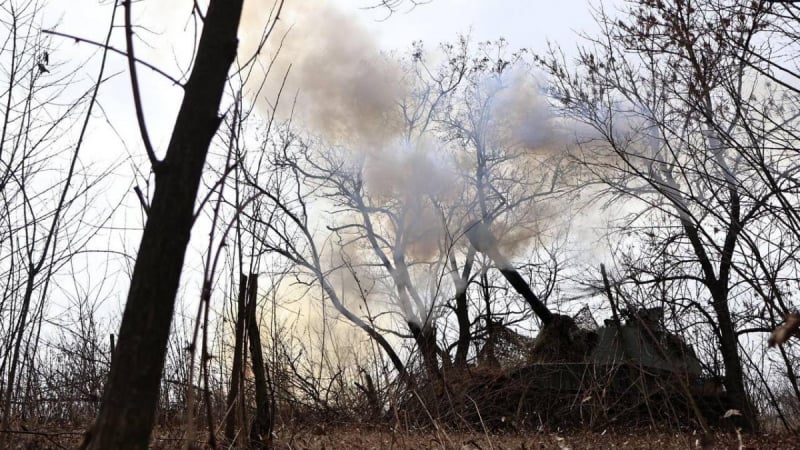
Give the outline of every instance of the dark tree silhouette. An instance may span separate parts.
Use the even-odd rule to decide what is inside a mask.
[[[228,76],[228,71],[237,53],[237,33],[243,4],[242,0],[221,1],[212,0],[207,10],[192,72],[185,86],[185,92],[165,158],[154,163],[156,187],[136,261],[111,370],[97,421],[86,437],[83,447],[95,449],[147,448],[152,430],[177,290],[194,216],[194,204],[208,149],[220,122],[218,109]]]

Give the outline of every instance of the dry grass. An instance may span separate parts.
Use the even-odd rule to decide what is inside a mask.
[[[366,427],[352,425],[329,428],[324,426],[284,428],[275,431],[274,449],[317,449],[321,450],[344,449],[381,449],[515,450],[550,449],[566,450],[591,449],[650,449],[659,450],[704,448],[709,449],[787,449],[798,448],[798,437],[786,434],[745,435],[740,437],[733,433],[717,433],[702,447],[701,435],[690,432],[680,433],[642,429],[596,432],[541,432],[507,433],[502,434],[448,431],[443,429],[422,431],[395,431],[387,427]],[[39,430],[9,436],[5,449],[50,449],[73,448],[80,442],[81,431],[51,430]],[[153,449],[182,449],[184,444],[178,430],[154,432]],[[209,448],[199,443],[194,448]]]
[[[633,449],[655,449],[660,450],[701,448],[701,436],[697,434],[657,432],[645,429],[620,432],[575,432],[566,434],[554,432],[501,434],[488,434],[459,432],[449,433],[443,430],[427,432],[400,432],[352,427],[333,430],[322,429],[287,432],[279,432],[275,445],[276,449],[398,449],[510,450],[553,449],[565,450],[618,448]],[[783,449],[798,448],[796,437],[785,435],[742,436],[740,440],[736,434],[717,433],[702,448],[713,449]]]

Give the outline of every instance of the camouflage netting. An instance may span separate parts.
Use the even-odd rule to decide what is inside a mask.
[[[528,362],[530,349],[534,344],[534,339],[520,334],[503,325],[502,322],[496,322],[492,321],[487,327],[487,338],[481,349],[477,355],[478,367],[485,367],[500,368],[507,369],[517,367],[524,365]]]
[[[580,328],[572,317],[561,315],[554,315],[553,321],[542,329],[536,339],[530,353],[529,362],[534,363],[575,362],[586,361],[586,357],[595,345],[597,336],[596,332]]]
[[[498,321],[489,322],[486,332],[488,337],[477,356],[478,366],[508,369],[518,368],[532,363],[553,362],[577,362],[584,361],[587,354],[596,343],[596,332],[598,327],[588,307],[584,306],[574,317],[555,315],[553,322],[542,330],[535,339],[518,333]]]

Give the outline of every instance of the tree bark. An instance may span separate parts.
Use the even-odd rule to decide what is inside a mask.
[[[757,432],[759,428],[756,411],[747,393],[745,382],[744,372],[739,353],[738,339],[729,309],[727,289],[712,289],[713,301],[713,306],[717,316],[720,333],[720,348],[726,372],[724,380],[725,388],[732,406],[741,412],[741,427],[748,432]]]
[[[148,447],[153,425],[176,295],[193,221],[194,205],[209,145],[221,120],[218,111],[230,67],[236,55],[238,42],[237,35],[243,0],[211,0],[206,15],[203,29],[197,49],[194,67],[185,87],[185,92],[165,158],[154,167],[156,183],[153,199],[134,268],[126,306],[123,315],[118,342],[99,414],[93,429],[87,433],[84,447],[92,449],[144,449]]]
[[[469,279],[471,274],[475,256],[475,251],[472,246],[468,252],[461,276],[458,282],[456,298],[456,307],[455,311],[459,330],[459,336],[456,349],[455,362],[456,369],[467,369],[467,359],[471,338],[469,311],[467,294]]]
[[[681,215],[681,211],[687,209],[682,204],[675,202],[683,227],[704,274],[704,283],[712,298],[712,305],[717,318],[717,324],[719,329],[720,351],[725,367],[725,385],[728,396],[733,408],[738,409],[742,416],[741,427],[748,432],[755,432],[759,429],[756,411],[747,393],[743,368],[739,354],[738,337],[729,307],[729,278],[731,273],[733,252],[742,227],[740,220],[740,199],[734,184],[729,184],[731,221],[728,226],[719,264],[719,276],[715,273],[712,261],[709,257],[699,235],[697,225]]]
[[[226,406],[227,418],[226,416],[225,437],[228,443],[233,443],[235,435],[238,410],[236,406],[239,394],[243,364],[245,320],[246,312],[245,304],[247,293],[247,277],[241,273],[239,289],[237,300],[237,312],[235,328],[235,332],[234,355],[232,364],[230,386],[227,398]]]
[[[259,449],[266,448],[271,439],[272,423],[270,413],[269,394],[266,373],[256,312],[258,278],[258,274],[250,274],[248,282],[247,326],[255,386],[256,413],[250,429],[250,440],[251,448]]]

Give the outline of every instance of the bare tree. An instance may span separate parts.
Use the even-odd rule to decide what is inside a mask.
[[[0,364],[2,403],[2,428],[7,430],[14,414],[25,414],[22,401],[38,383],[34,366],[42,339],[43,323],[52,293],[59,290],[51,280],[74,262],[75,255],[82,251],[100,227],[87,230],[82,224],[93,213],[84,209],[98,183],[82,172],[80,156],[98,90],[104,78],[105,52],[102,59],[96,82],[88,89],[71,99],[70,84],[78,85],[73,74],[63,75],[64,64],[49,56],[53,49],[48,39],[35,25],[40,18],[42,5],[36,1],[14,1],[3,7],[2,19],[9,29],[3,38],[2,63],[8,83],[0,95],[3,110],[0,137],[0,224],[0,274],[0,290],[0,341],[3,355]],[[79,132],[74,140],[64,136],[63,130],[74,126]],[[64,171],[61,179],[54,184],[48,171]],[[95,218],[100,225],[106,217]],[[66,156],[66,165],[58,160]],[[101,180],[103,175],[98,173],[96,180]]]
[[[794,101],[784,96],[787,90],[770,88],[763,59],[765,16],[763,6],[723,1],[682,2],[641,2],[633,2],[620,20],[601,10],[596,14],[603,33],[580,49],[577,72],[568,66],[556,49],[540,60],[553,79],[552,93],[569,117],[590,125],[594,131],[583,137],[578,157],[591,178],[605,185],[608,198],[637,202],[623,220],[620,231],[629,236],[648,237],[649,250],[641,255],[635,280],[642,283],[696,286],[699,298],[674,296],[687,299],[686,306],[698,312],[713,331],[725,371],[725,386],[733,407],[742,412],[747,429],[757,429],[756,411],[749,398],[739,339],[755,316],[746,286],[755,287],[760,276],[772,277],[767,260],[776,261],[775,245],[782,232],[765,225],[775,217],[772,212],[792,191],[769,181],[771,177],[795,166],[791,150],[774,145],[794,130],[794,119],[765,123],[765,118]],[[773,284],[769,294],[760,298],[766,301],[779,293]],[[664,267],[659,261],[667,261],[666,271],[657,273],[649,268]],[[765,260],[763,252],[774,254]]]
[[[550,143],[549,124],[525,123],[513,114],[530,116],[527,108],[510,100],[521,93],[526,99],[537,94],[519,54],[507,54],[504,41],[473,46],[465,36],[454,44],[443,44],[444,63],[431,66],[420,43],[404,62],[404,78],[409,94],[399,100],[400,133],[389,138],[384,148],[365,152],[313,137],[278,150],[275,164],[294,173],[310,197],[332,206],[328,230],[334,234],[333,243],[360,273],[359,277],[383,287],[383,304],[393,319],[394,332],[414,342],[429,378],[438,380],[442,368],[453,366],[450,349],[455,347],[456,365],[465,369],[474,325],[470,313],[483,309],[468,300],[469,287],[483,265],[495,263],[479,257],[464,235],[476,219],[495,225],[503,234],[503,244],[514,245],[511,238],[525,241],[543,215],[534,207],[541,198],[557,193],[555,179],[559,176],[557,159],[537,153],[539,147]],[[447,325],[449,310],[455,311],[459,337],[453,347],[442,341],[447,337],[438,334],[437,326]],[[528,289],[527,283],[516,274],[515,283]]]
[[[402,377],[406,376],[405,366],[388,341],[370,323],[351,311],[343,302],[329,277],[329,269],[322,264],[322,252],[316,239],[311,209],[308,203],[310,199],[305,190],[313,187],[315,181],[296,164],[289,164],[288,161],[296,161],[302,154],[297,152],[307,148],[288,127],[283,127],[277,138],[263,143],[264,149],[274,152],[271,161],[260,158],[251,166],[243,169],[244,176],[254,200],[249,208],[241,214],[254,226],[245,228],[258,243],[257,255],[278,254],[301,270],[296,274],[301,280],[309,275],[320,287],[339,313],[365,332],[380,345]]]
[[[218,110],[226,84],[230,67],[237,53],[237,34],[243,1],[222,2],[211,0],[205,15],[196,10],[198,20],[202,20],[203,28],[196,49],[196,55],[191,73],[184,87],[184,96],[164,159],[158,160],[146,134],[141,107],[137,108],[139,122],[148,156],[153,166],[156,184],[136,262],[111,370],[98,417],[84,444],[88,448],[147,448],[152,430],[177,290],[186,249],[195,215],[194,205],[208,149],[221,121]],[[134,98],[140,107],[131,37],[130,2],[126,2],[126,29]]]

